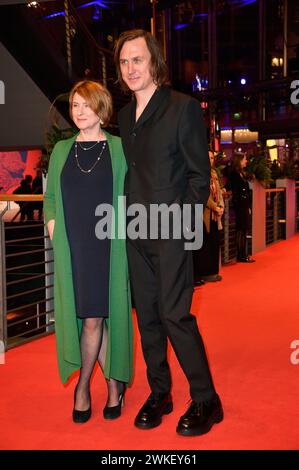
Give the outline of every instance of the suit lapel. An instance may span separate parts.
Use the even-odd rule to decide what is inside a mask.
[[[164,100],[169,94],[170,90],[168,87],[162,87],[156,90],[147,105],[137,121],[135,123],[136,109],[136,99],[133,100],[132,105],[132,112],[131,117],[132,121],[132,125],[133,131],[137,129],[145,123],[160,106]]]

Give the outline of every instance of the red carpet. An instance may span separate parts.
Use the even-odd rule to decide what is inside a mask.
[[[193,307],[205,341],[215,384],[223,402],[225,419],[204,436],[188,438],[177,436],[175,430],[177,421],[186,408],[188,399],[188,385],[171,350],[170,355],[173,377],[174,412],[164,418],[161,426],[151,431],[140,431],[133,426],[134,417],[142,403],[149,393],[138,335],[136,333],[136,368],[134,384],[128,392],[122,416],[117,421],[107,422],[101,417],[106,395],[105,384],[98,370],[92,384],[92,396],[93,414],[92,419],[84,425],[73,425],[71,418],[73,390],[76,382],[75,377],[66,388],[59,381],[56,365],[55,340],[53,335],[9,351],[6,355],[6,365],[0,365],[0,449],[183,449],[299,449],[299,365],[290,364],[291,342],[299,338],[299,235],[287,241],[278,243],[256,256],[257,262],[251,265],[237,264],[222,268],[223,282],[206,285],[195,291]]]

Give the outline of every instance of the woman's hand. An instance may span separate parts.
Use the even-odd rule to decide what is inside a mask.
[[[224,212],[224,208],[222,207],[218,207],[220,206],[216,207],[215,211],[220,218],[222,216]]]
[[[51,221],[50,219],[47,225],[49,236],[51,241],[52,241],[54,230],[55,225],[55,221],[53,218]]]
[[[222,188],[222,193],[223,199],[229,199],[232,195],[232,191],[228,190],[227,190],[224,188]]]

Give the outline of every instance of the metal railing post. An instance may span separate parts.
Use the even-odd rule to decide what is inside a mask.
[[[0,340],[4,346],[5,350],[7,347],[7,311],[6,288],[6,270],[5,247],[5,238],[4,223],[3,216],[8,209],[9,205],[9,201],[6,207],[0,214]]]
[[[46,331],[50,332],[54,323],[55,319],[54,310],[54,287],[53,289],[54,281],[54,275],[52,274],[54,271],[54,257],[53,250],[51,250],[51,242],[48,233],[47,225],[45,223],[44,228],[44,233],[45,263],[45,287],[46,289],[45,298],[51,300],[46,300],[45,308],[46,312],[52,312],[46,314]],[[47,179],[45,176],[43,179],[43,192],[46,193]]]
[[[102,83],[106,88],[107,86],[107,70],[106,61],[106,57],[104,53],[100,51],[101,58],[102,74]]]
[[[68,0],[64,0],[65,21],[65,32],[66,46],[67,62],[67,66],[68,76],[70,80],[72,77],[72,56],[71,41],[70,24],[70,20],[69,7]]]
[[[278,198],[280,195],[280,193],[276,193],[275,195],[274,193],[273,208],[273,235],[274,241],[275,243],[278,239],[278,218],[279,220],[278,213]]]
[[[51,323],[53,324],[54,320],[54,291],[53,286],[54,282],[54,278],[53,274],[49,274],[54,272],[54,261],[53,250],[50,250],[51,244],[49,237],[47,236],[45,239],[45,283],[46,293],[45,295],[46,299],[52,299],[50,300],[46,300],[46,312],[53,312],[46,315],[46,331],[50,332],[52,327]],[[49,234],[45,225],[44,230],[45,235]]]
[[[295,214],[296,226],[295,228],[298,233],[299,231],[299,185],[296,185],[295,192]]]
[[[225,207],[223,219],[223,226],[224,246],[224,263],[230,262],[229,261],[229,238],[230,234],[229,219],[229,199],[225,199]]]

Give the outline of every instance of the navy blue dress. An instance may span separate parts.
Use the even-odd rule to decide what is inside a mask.
[[[113,181],[111,160],[107,141],[101,141],[91,149],[84,152],[77,143],[78,159],[81,167],[86,170],[91,168],[96,161],[105,142],[105,147],[100,160],[90,172],[86,174],[81,171],[76,162],[75,153],[75,143],[72,147],[61,174],[61,185],[66,228],[71,254],[74,290],[77,316],[81,318],[94,317],[109,317],[109,311],[110,239],[99,240],[95,234],[95,227],[100,218],[95,216],[95,208],[103,202],[112,205],[113,197]],[[84,147],[90,147],[96,142],[84,142]]]

